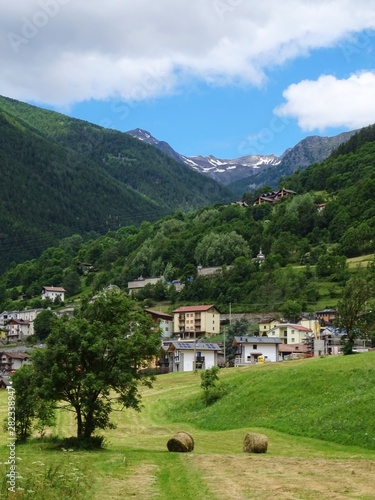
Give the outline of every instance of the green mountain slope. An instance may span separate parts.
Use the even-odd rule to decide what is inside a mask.
[[[144,220],[155,220],[178,208],[192,209],[217,201],[224,201],[230,199],[230,192],[215,182],[203,177],[151,147],[121,132],[106,129],[50,111],[9,99],[0,96],[0,170],[1,174],[0,193],[1,210],[0,215],[1,233],[0,268],[4,269],[12,260],[20,261],[37,255],[41,249],[55,242],[60,238],[74,233],[101,232],[127,224],[138,223]]]

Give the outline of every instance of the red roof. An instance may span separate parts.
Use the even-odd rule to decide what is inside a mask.
[[[309,332],[313,331],[311,329],[298,324],[286,323],[281,323],[277,325],[276,324],[276,328],[285,327],[291,327],[291,328],[296,330]]]
[[[11,318],[6,323],[6,325],[17,324],[31,325],[29,324],[31,323],[27,320]]]
[[[207,311],[216,306],[212,305],[200,305],[198,306],[183,306],[173,311],[174,313],[193,312],[198,312]]]

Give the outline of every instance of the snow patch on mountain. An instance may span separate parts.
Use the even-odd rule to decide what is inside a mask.
[[[253,155],[245,156],[235,159],[227,159],[217,158],[213,155],[203,156],[198,155],[189,157],[179,154],[166,142],[157,140],[147,131],[140,129],[133,129],[127,133],[138,139],[148,143],[160,149],[165,153],[182,163],[205,175],[208,175],[221,183],[226,185],[237,180],[253,175],[263,169],[278,165],[282,160],[274,155]]]

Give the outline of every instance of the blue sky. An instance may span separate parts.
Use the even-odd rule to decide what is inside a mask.
[[[109,0],[105,3],[95,0],[19,0],[8,5],[2,14],[0,49],[3,67],[0,77],[0,94],[51,109],[107,127],[125,131],[138,127],[147,130],[158,139],[167,141],[176,151],[189,156],[211,154],[220,158],[233,158],[253,154],[281,154],[308,135],[332,135],[375,123],[375,0],[283,0],[179,0],[136,0]]]

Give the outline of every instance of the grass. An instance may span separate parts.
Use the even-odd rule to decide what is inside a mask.
[[[375,419],[373,408],[375,393],[375,351],[349,357],[339,356],[220,370],[220,383],[226,387],[227,394],[210,407],[204,407],[199,373],[181,373],[158,376],[153,389],[142,389],[144,408],[140,413],[130,410],[112,413],[117,428],[105,433],[108,448],[99,451],[62,450],[61,442],[55,439],[34,439],[17,447],[18,492],[9,498],[78,499],[121,498],[173,500],[203,498],[209,500],[278,498],[282,499],[351,498],[366,500],[374,498],[371,486],[375,479]],[[252,456],[241,451],[245,434],[250,431],[265,433],[270,441],[267,455]],[[193,454],[168,453],[166,442],[179,430],[184,430],[194,435],[195,447]],[[74,434],[75,424],[73,414],[60,412],[52,433],[62,438]],[[0,440],[1,462],[6,462],[8,451],[4,433]],[[0,420],[6,413],[6,390],[0,393]],[[4,481],[0,498],[8,498]]]
[[[366,255],[347,259],[347,262],[349,269],[356,269],[359,267],[367,267],[369,263],[374,261],[375,255],[375,254],[368,254],[370,255]]]
[[[371,409],[375,398],[375,352],[349,357],[340,356],[289,362],[278,364],[260,365],[245,369],[225,370],[220,379],[227,389],[225,396],[213,406],[206,408],[201,399],[199,392],[190,396],[170,401],[165,407],[165,414],[161,417],[174,421],[185,421],[191,423],[196,427],[209,430],[224,430],[242,428],[248,425],[274,429],[281,432],[321,439],[347,445],[355,445],[375,450],[375,418]]]

